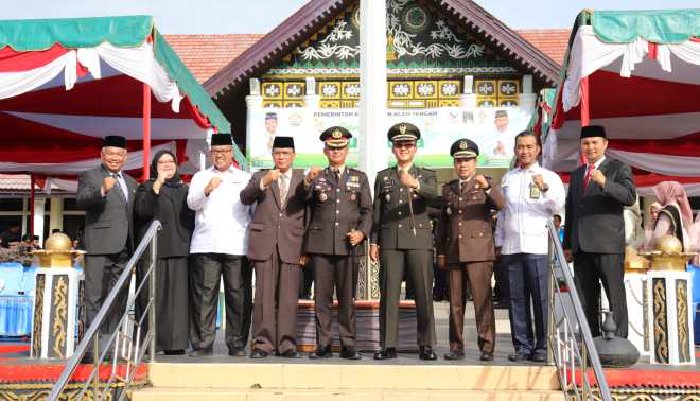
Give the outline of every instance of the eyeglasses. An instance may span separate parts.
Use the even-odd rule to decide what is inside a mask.
[[[166,164],[175,164],[175,161],[173,160],[161,160],[157,161],[157,164],[161,165]]]
[[[226,150],[218,149],[211,149],[210,152],[213,155],[223,155],[231,152],[231,149],[224,149]]]

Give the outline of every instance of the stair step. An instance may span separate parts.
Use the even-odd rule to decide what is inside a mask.
[[[360,400],[383,401],[455,401],[459,400],[480,401],[566,401],[562,391],[555,391],[533,390],[527,391],[509,390],[399,390],[377,389],[373,390],[363,389],[322,390],[280,389],[218,389],[205,388],[169,388],[159,387],[135,390],[132,396],[132,401],[186,401],[195,400],[218,401],[264,401],[271,400],[278,401],[282,400],[287,401],[356,401]]]
[[[358,364],[338,365],[329,364],[325,365],[254,363],[228,364],[155,363],[150,365],[150,378],[154,387],[188,389],[199,388],[221,389],[231,391],[238,389],[247,390],[251,388],[292,390],[299,389],[344,390],[486,390],[559,390],[559,384],[554,366],[500,366],[482,365],[478,366],[442,365],[362,365]]]

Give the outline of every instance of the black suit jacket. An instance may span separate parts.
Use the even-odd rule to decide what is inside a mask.
[[[133,250],[133,208],[137,183],[134,178],[122,173],[129,193],[128,201],[120,194],[121,190],[118,183],[103,197],[101,193],[101,189],[104,179],[110,172],[103,165],[83,173],[79,178],[76,199],[77,206],[86,211],[84,241],[88,255],[99,255],[119,253],[125,248],[130,254]]]
[[[606,184],[604,189],[592,180],[587,190],[583,186],[586,166],[581,166],[572,172],[569,188],[567,193],[565,209],[564,248],[570,249],[574,252],[582,251],[596,253],[624,253],[625,241],[625,228],[623,216],[624,207],[634,205],[636,191],[631,170],[628,165],[620,161],[607,158],[600,164],[599,169],[606,177]]]

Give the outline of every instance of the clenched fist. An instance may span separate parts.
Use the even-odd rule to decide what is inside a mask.
[[[485,189],[489,188],[490,185],[487,179],[484,175],[476,175],[474,178],[477,190],[478,189]]]
[[[104,178],[102,186],[102,190],[105,195],[112,189],[117,180],[117,179],[110,176],[108,176]]]
[[[313,181],[318,175],[321,171],[321,168],[315,166],[310,168],[306,176],[306,181],[309,183]]]
[[[270,170],[263,176],[262,180],[262,184],[264,187],[268,187],[271,183],[278,180],[281,174],[279,170],[275,169],[271,170]]]
[[[547,186],[541,174],[537,174],[532,176],[532,180],[535,185],[540,191],[544,191]]]
[[[400,180],[402,185],[408,188],[414,189],[418,187],[419,183],[417,179],[406,172],[402,171],[400,174]]]
[[[213,191],[221,185],[222,181],[221,177],[216,176],[211,178],[209,182],[205,188],[204,191],[207,196]]]
[[[591,172],[591,180],[597,183],[602,187],[600,188],[604,188],[606,183],[606,176],[599,170],[596,169]]]

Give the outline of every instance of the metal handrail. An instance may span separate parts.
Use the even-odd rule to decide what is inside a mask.
[[[579,400],[593,400],[612,401],[610,390],[594,343],[592,334],[579,299],[573,276],[566,261],[563,249],[556,229],[551,221],[548,223],[549,241],[549,250],[548,257],[550,269],[549,280],[549,335],[548,360],[556,365],[559,379],[563,391]],[[589,368],[592,368],[596,384],[592,384],[589,378]],[[567,287],[567,291],[561,291],[559,284],[560,278]],[[575,384],[577,375],[581,378],[581,388]],[[594,394],[594,388],[599,394]]]
[[[97,315],[93,320],[75,351],[68,360],[64,369],[54,385],[48,398],[49,401],[58,400],[76,369],[83,359],[92,341],[93,352],[92,369],[75,399],[80,401],[92,386],[92,400],[105,399],[110,386],[115,380],[123,383],[125,390],[131,385],[148,346],[150,350],[150,362],[154,362],[155,352],[155,269],[157,254],[157,234],[161,227],[160,222],[154,220],[149,227],[134,254],[127,263],[116,283],[107,296]],[[133,271],[149,246],[150,248],[150,261],[141,281],[137,283],[135,293],[130,295],[125,310],[115,331],[110,333],[102,352],[100,352],[100,337],[99,330],[116,300],[126,291],[132,277]],[[136,305],[139,295],[146,283],[148,283],[148,301],[141,317],[137,322],[128,312]],[[103,389],[100,393],[100,367],[113,344],[114,350],[109,378],[104,384]],[[143,343],[140,344],[144,316],[148,316],[148,326]],[[118,375],[118,367],[123,367],[126,373],[123,378]],[[121,355],[127,363],[123,366],[116,363]],[[121,400],[125,397],[126,391],[121,391],[115,399]],[[135,340],[131,335],[136,330]]]

